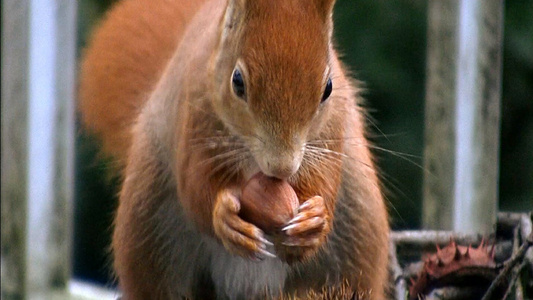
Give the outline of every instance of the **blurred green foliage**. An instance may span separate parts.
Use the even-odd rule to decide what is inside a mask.
[[[426,34],[426,1],[353,1],[347,0],[337,2],[335,14],[335,30],[337,43],[345,63],[357,79],[362,80],[366,89],[364,96],[367,101],[367,107],[375,120],[370,128],[373,132],[373,141],[380,149],[374,151],[381,169],[387,197],[394,226],[399,228],[418,227],[421,217],[420,199],[422,194],[422,160],[425,62]]]
[[[373,118],[371,129],[379,166],[382,171],[391,213],[392,222],[394,229],[418,228],[420,224],[422,185],[424,172],[421,165],[423,149],[426,36],[426,16],[427,2],[423,0],[338,0],[335,13],[335,38],[344,62],[356,78],[364,82],[366,105]],[[533,211],[533,1],[507,0],[505,4],[505,14],[501,151],[500,209],[508,211]],[[106,163],[98,163],[95,142],[81,133],[78,139],[78,150],[76,178],[76,215],[74,257],[74,276],[105,282],[109,281],[106,263],[108,259],[107,248],[110,240],[111,222],[116,202],[117,187],[105,175]],[[79,0],[79,36],[80,54],[90,31],[102,14],[113,1],[107,0]]]
[[[500,210],[519,211],[533,210],[533,1],[507,0],[505,7],[504,45],[503,66],[503,86],[501,140],[500,188]]]

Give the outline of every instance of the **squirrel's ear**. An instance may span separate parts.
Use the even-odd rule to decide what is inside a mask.
[[[246,4],[247,0],[229,0],[227,5],[230,7],[244,9],[244,8]]]
[[[328,16],[332,13],[334,4],[335,4],[335,0],[314,0],[316,1],[318,6],[321,11],[325,12]]]
[[[318,9],[321,13],[326,23],[330,23],[331,21],[332,16],[333,12],[333,8],[336,0],[314,0]]]
[[[236,25],[240,24],[245,15],[245,11],[246,5],[247,0],[229,0],[226,9],[224,17],[224,30],[233,29]]]

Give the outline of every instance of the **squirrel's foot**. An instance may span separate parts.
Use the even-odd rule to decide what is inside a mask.
[[[298,214],[291,220],[287,224],[282,230],[284,237],[281,245],[285,247],[281,248],[276,250],[282,253],[281,257],[289,263],[296,260],[303,260],[315,253],[325,240],[330,229],[327,212],[325,205],[324,200],[321,196],[314,196],[306,201],[299,207]]]
[[[262,260],[267,257],[277,257],[266,250],[267,245],[273,245],[269,241],[265,239],[263,231],[258,228],[254,225],[243,220],[238,215],[240,208],[240,201],[233,191],[226,189],[218,193],[213,215],[213,221],[214,231],[217,236],[222,242],[225,248],[230,252],[254,260]]]

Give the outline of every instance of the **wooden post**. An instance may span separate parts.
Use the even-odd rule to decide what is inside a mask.
[[[39,297],[50,298],[46,295],[53,290],[66,290],[70,274],[73,170],[75,61],[76,1],[64,0],[2,0],[2,193],[2,299],[22,299]]]
[[[501,61],[503,18],[503,0],[472,1],[468,0],[430,0],[428,6],[428,59],[426,93],[426,122],[424,168],[429,172],[424,181],[423,223],[425,228],[431,229],[452,230],[457,232],[489,234],[495,230],[498,194],[498,166],[501,86]]]
[[[2,54],[1,69],[2,75],[1,98],[2,129],[1,142],[1,216],[2,221],[1,232],[1,299],[24,299],[26,284],[26,262],[25,258],[26,244],[25,238],[26,234],[27,198],[27,178],[26,174],[28,146],[27,140],[28,116],[28,66],[27,62],[29,27],[29,0],[2,0]]]
[[[75,137],[76,78],[77,70],[76,66],[77,16],[77,1],[67,0],[56,0],[56,18],[57,48],[55,54],[55,60],[56,78],[55,83],[56,89],[55,100],[57,104],[57,114],[55,119],[54,154],[54,202],[51,237],[53,250],[51,254],[52,267],[50,283],[57,288],[64,289],[71,278],[72,248],[73,233],[74,185]]]

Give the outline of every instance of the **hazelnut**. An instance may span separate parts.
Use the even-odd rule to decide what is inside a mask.
[[[266,233],[271,234],[280,231],[282,227],[296,215],[299,205],[298,198],[294,190],[287,181],[267,176],[260,171],[252,177],[244,186],[242,190],[241,201],[241,210],[239,214],[242,219],[255,225],[261,229]]]

